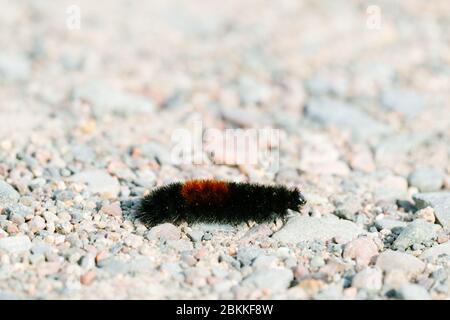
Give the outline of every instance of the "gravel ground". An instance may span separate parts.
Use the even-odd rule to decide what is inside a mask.
[[[381,14],[381,25],[376,30],[367,25],[367,1],[203,1],[0,1],[0,230],[0,298],[96,299],[446,299],[450,292],[450,116],[450,20],[448,0],[377,1]],[[293,211],[287,220],[263,224],[222,225],[212,224],[164,224],[148,229],[133,216],[140,197],[154,187],[173,181],[208,177],[299,186],[309,201],[300,214]],[[275,173],[258,166],[224,165],[214,159],[208,163],[175,165],[171,160],[171,135],[176,128],[189,127],[195,114],[201,114],[205,128],[276,128],[283,134],[278,149],[281,164]],[[72,3],[82,10],[79,30],[73,20]]]

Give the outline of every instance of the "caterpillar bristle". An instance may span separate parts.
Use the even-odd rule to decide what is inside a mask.
[[[235,224],[247,221],[254,221],[259,223],[273,220],[278,217],[285,217],[289,209],[298,211],[306,202],[303,196],[297,188],[290,189],[284,186],[276,185],[275,186],[249,183],[240,183],[217,180],[189,180],[191,181],[173,183],[156,188],[142,199],[138,211],[138,217],[145,225],[152,226],[165,222],[178,223],[185,221],[191,223],[198,222],[221,223],[228,223]]]

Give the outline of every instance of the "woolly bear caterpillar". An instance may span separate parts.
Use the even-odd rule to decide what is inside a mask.
[[[307,202],[297,188],[289,189],[284,186],[276,186],[246,183],[240,183],[215,180],[189,180],[191,181],[172,183],[155,189],[148,195],[143,198],[140,205],[138,216],[144,224],[151,226],[165,222],[177,223],[182,221],[195,222],[236,223],[251,220],[258,222],[271,221],[278,217],[285,217],[288,209],[297,211]]]

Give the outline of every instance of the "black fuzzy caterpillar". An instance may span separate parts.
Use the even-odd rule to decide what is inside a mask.
[[[274,186],[246,183],[239,183],[216,180],[191,180],[186,182],[173,183],[157,188],[143,198],[139,206],[137,216],[144,224],[151,226],[166,222],[177,223],[184,221],[190,222],[239,223],[250,220],[258,222],[271,221],[278,217],[285,217],[288,209],[296,211],[307,202],[297,188],[289,189],[284,186]]]

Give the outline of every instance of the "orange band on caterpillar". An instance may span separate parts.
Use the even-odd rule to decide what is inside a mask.
[[[140,205],[138,216],[145,224],[150,226],[165,222],[177,223],[182,221],[197,222],[238,223],[251,220],[258,222],[270,221],[278,217],[284,217],[289,209],[298,211],[300,207],[306,203],[305,199],[297,188],[290,189],[284,186],[276,186],[246,183],[239,183],[216,180],[189,180],[191,181],[174,183],[156,188],[148,195],[143,198]]]

